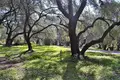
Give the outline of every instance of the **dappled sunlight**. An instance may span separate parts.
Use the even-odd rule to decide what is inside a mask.
[[[120,2],[117,0],[0,0],[0,80],[120,80],[120,26]]]
[[[68,62],[67,65],[66,70],[63,76],[63,80],[80,80],[81,78],[80,76],[79,78],[78,71],[76,69],[77,61],[73,62]]]
[[[28,78],[36,79],[38,77],[40,79],[44,78],[42,79],[48,79],[48,80],[53,78],[54,79],[59,79],[63,73],[64,70],[62,70],[66,68],[63,68],[66,66],[64,65],[63,67],[63,64],[59,62],[52,61],[48,61],[37,59],[35,60],[33,60],[27,63],[25,63],[27,64],[23,66],[27,69],[24,70],[26,70],[25,79],[30,79]]]
[[[97,53],[89,52],[86,54],[89,58],[85,60],[81,60],[79,61],[76,59],[71,57],[69,49],[67,48],[55,46],[35,46],[35,45],[33,46],[34,52],[32,53],[27,53],[22,56],[25,60],[24,62],[19,62],[23,64],[21,64],[18,66],[11,67],[0,71],[0,79],[23,80],[30,80],[28,79],[37,80],[43,79],[50,80],[104,80],[108,79],[111,80],[111,79],[115,80],[120,79],[119,77],[120,73],[120,55],[114,55],[103,53]],[[6,48],[1,47],[1,54],[9,55],[10,58],[12,54],[20,54],[26,49],[26,45],[24,46],[15,46],[10,48],[10,49],[6,47]],[[20,59],[14,59],[13,61],[17,60],[18,61]],[[62,52],[59,51],[62,50]],[[16,62],[15,64],[17,64]],[[11,60],[12,62],[12,59]]]
[[[19,78],[19,80],[23,78],[24,76],[24,69],[20,67],[13,67],[15,68],[11,68],[6,70],[1,70],[0,73],[0,79],[3,80],[18,80]]]

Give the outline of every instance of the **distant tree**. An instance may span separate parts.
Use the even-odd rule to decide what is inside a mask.
[[[4,24],[4,25],[6,29],[7,38],[6,41],[5,46],[9,47],[13,45],[12,44],[15,38],[18,36],[23,34],[23,30],[22,32],[20,25],[19,27],[19,22],[14,21],[5,19],[6,21]]]
[[[40,33],[46,29],[51,26],[54,26],[54,24],[44,23],[48,25],[43,25],[39,24],[41,20],[44,21],[44,17],[45,17],[49,14],[49,10],[53,8],[54,7],[50,7],[45,9],[41,8],[41,4],[40,6],[41,2],[42,1],[34,0],[21,0],[21,4],[23,7],[23,11],[25,15],[24,26],[24,30],[23,28],[24,34],[24,38],[28,46],[28,50],[26,50],[32,52],[33,50],[32,51],[32,46],[30,40],[33,36],[39,33]],[[39,7],[40,8],[35,8],[35,7]],[[33,17],[36,16],[38,17]],[[39,2],[40,4],[38,4]]]
[[[23,30],[22,32],[21,29],[19,22],[20,24],[19,13],[19,8],[18,10],[19,4],[15,2],[17,1],[15,0],[9,0],[7,3],[7,0],[6,0],[4,4],[4,8],[0,10],[3,10],[3,13],[5,10],[6,14],[5,12],[1,20],[1,22],[4,26],[6,29],[6,33],[7,37],[6,41],[5,46],[10,47],[8,46],[12,46],[12,44],[15,38],[19,35],[23,34]],[[8,12],[6,9],[6,8],[9,10]]]
[[[110,3],[102,6],[100,10],[101,15],[106,17],[107,18],[112,20],[112,19],[116,21],[119,21],[120,17],[119,18],[120,12],[120,7],[119,9],[120,3],[113,1]],[[102,45],[104,45],[105,43],[106,47],[110,48],[108,47],[114,47],[116,50],[116,47],[119,47],[119,28],[116,28],[112,30],[107,37],[107,39],[106,37]],[[106,42],[110,41],[109,42],[109,43]],[[117,48],[118,50],[120,49],[118,48]]]

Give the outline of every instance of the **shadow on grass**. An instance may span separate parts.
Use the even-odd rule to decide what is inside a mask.
[[[43,80],[48,80],[52,79],[55,80],[59,80],[60,76],[60,73],[58,69],[59,68],[58,65],[60,66],[60,65],[56,63],[52,63],[48,62],[48,63],[42,61],[38,61],[33,63],[32,62],[32,67],[28,68],[25,69],[25,75],[23,79],[21,80],[30,80],[28,79],[34,80],[38,79]]]
[[[8,75],[7,73],[9,72],[7,71],[2,72],[4,71],[0,72],[0,80],[14,80],[14,78],[13,77]]]
[[[113,71],[115,70],[118,75],[119,75],[119,71],[117,70],[120,70],[119,65],[116,65],[116,64],[120,63],[120,57],[118,56],[111,55],[107,54],[97,53],[87,53],[90,58],[86,60],[82,60],[78,61],[70,57],[70,51],[64,51],[60,54],[59,50],[56,49],[58,48],[52,47],[53,48],[49,47],[44,46],[46,47],[35,47],[35,52],[33,52],[30,56],[29,53],[22,56],[26,59],[24,63],[25,63],[23,69],[24,67],[24,71],[22,72],[24,76],[20,79],[17,80],[110,80],[109,76],[110,75],[105,73],[108,72],[108,74],[110,70]],[[21,52],[25,50],[24,49],[21,51],[18,51],[19,46],[13,53],[20,54],[22,54],[23,53]],[[109,69],[109,67],[113,69],[114,66],[113,65],[117,66],[115,68],[114,70],[113,70]],[[105,77],[103,76],[106,75],[108,76],[105,79],[101,77]],[[96,76],[102,78],[100,79],[96,79]],[[5,50],[3,47],[3,51]],[[9,77],[8,75],[5,77]],[[10,80],[14,80],[16,79],[12,79]],[[1,74],[0,74],[1,76],[3,75]],[[112,75],[111,73],[110,76]],[[20,73],[19,75],[21,75]],[[115,80],[114,78],[113,80]],[[14,51],[14,48],[13,49]]]
[[[25,71],[25,75],[23,79],[21,80],[30,80],[28,79],[34,80],[38,79],[43,80],[88,80],[90,78],[92,80],[94,80],[94,75],[90,75],[92,74],[82,72],[80,73],[76,66],[77,66],[79,61],[75,59],[72,59],[71,56],[67,56],[61,61],[57,61],[59,60],[54,61],[50,60],[43,60],[42,58],[40,59],[32,60],[32,62],[30,62],[27,66],[26,64]],[[85,75],[89,76],[89,77],[88,79]],[[84,66],[79,66],[82,67]]]
[[[24,78],[21,80],[30,80],[28,79],[34,80],[38,79],[43,80],[49,80],[50,78],[50,77],[54,76],[54,74],[41,69],[33,68],[28,68],[30,69],[26,69]]]
[[[99,59],[93,58],[89,58],[85,60],[94,64],[106,66],[110,66],[110,64],[114,64],[113,60],[111,59],[104,59],[106,58]]]
[[[73,62],[68,62],[67,65],[66,70],[62,78],[64,79],[62,80],[80,80],[80,78],[78,74],[78,72],[76,68],[76,66],[78,62],[79,61],[75,61]]]

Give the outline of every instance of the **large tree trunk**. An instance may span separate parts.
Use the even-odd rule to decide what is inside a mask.
[[[79,40],[76,36],[75,32],[73,31],[73,33],[71,33],[72,31],[70,31],[70,35],[69,34],[71,46],[72,57],[73,56],[79,57],[77,58],[80,59],[80,53],[81,53],[79,49]]]
[[[69,35],[70,39],[71,47],[72,56],[75,56],[77,53],[77,45],[76,38],[74,34],[70,34],[72,35]]]
[[[70,39],[71,47],[72,56],[74,57],[77,53],[77,39],[75,31],[75,27],[77,27],[73,24],[75,23],[69,23],[69,35]]]

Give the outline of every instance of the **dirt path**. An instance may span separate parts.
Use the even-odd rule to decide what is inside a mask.
[[[8,60],[4,57],[0,57],[0,70],[4,70],[12,67],[17,67],[23,64],[22,63],[21,61],[12,61]]]
[[[101,50],[87,50],[87,52],[98,52],[103,53],[116,54],[120,54],[120,51],[113,51]]]

